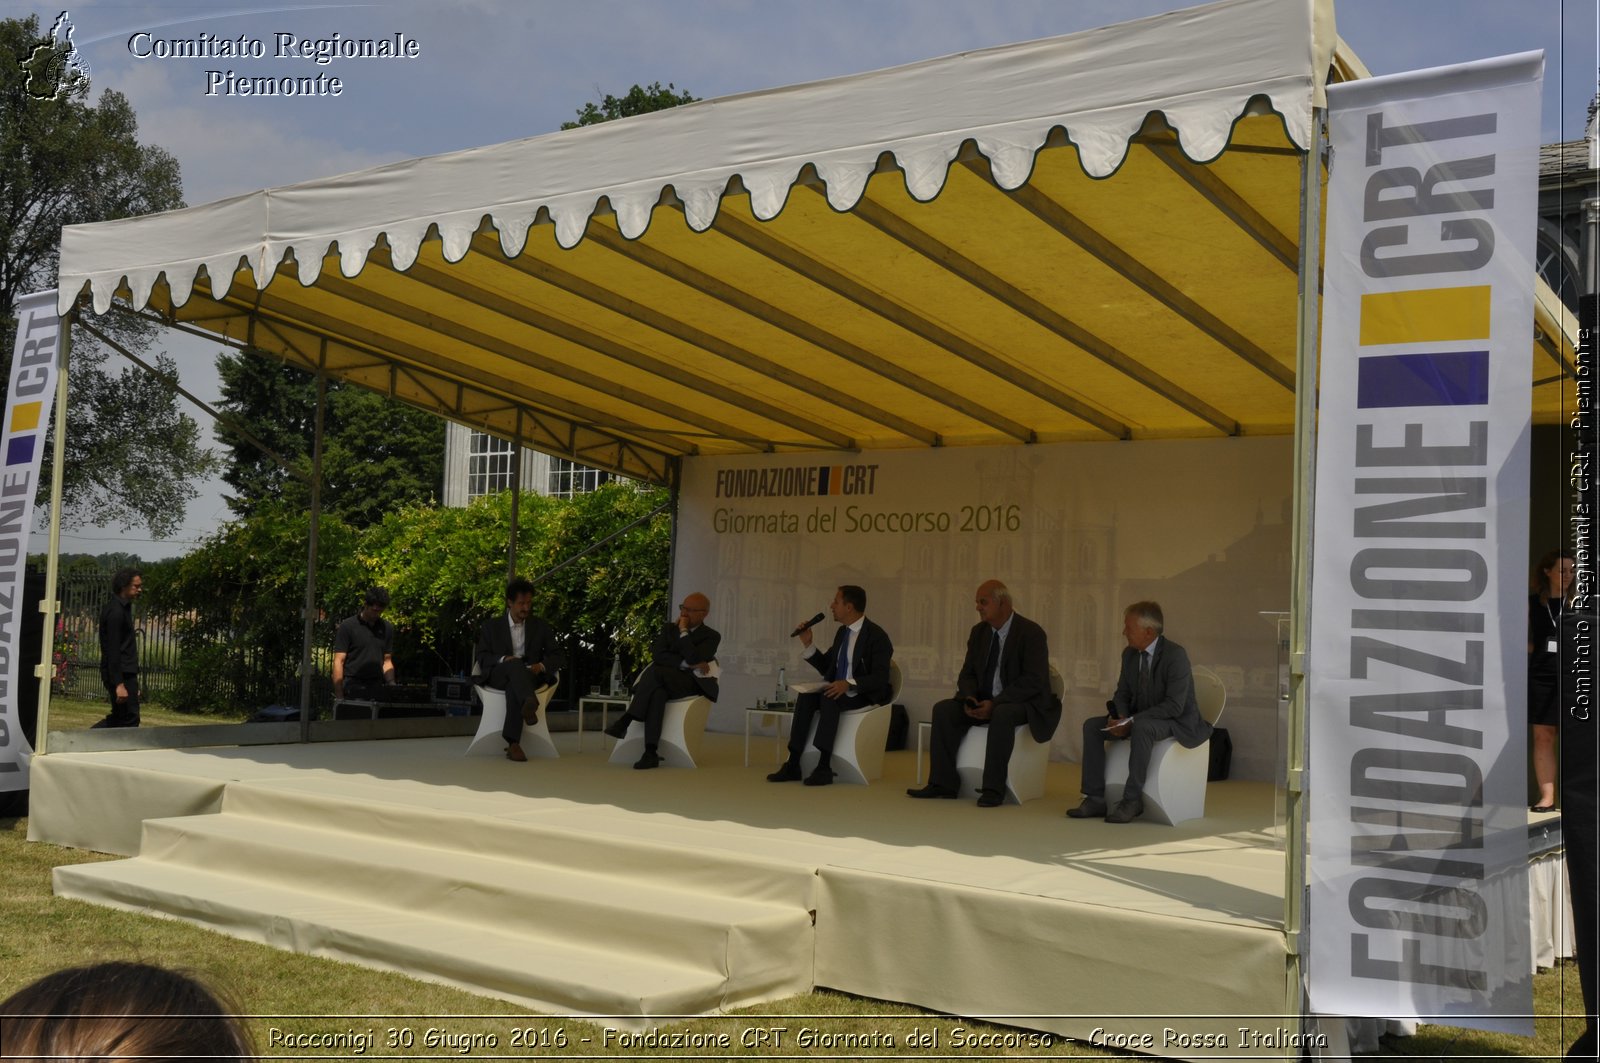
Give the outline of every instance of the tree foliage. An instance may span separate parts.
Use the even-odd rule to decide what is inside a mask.
[[[125,96],[108,89],[91,105],[89,82],[64,61],[70,45],[62,41],[46,46],[37,18],[0,20],[0,57],[29,57],[27,64],[0,60],[0,324],[0,377],[9,381],[18,297],[55,285],[62,226],[169,210],[183,206],[178,162],[165,150],[138,142],[136,117]],[[185,506],[198,492],[189,482],[214,471],[211,454],[200,444],[197,424],[181,412],[171,386],[131,365],[112,370],[107,349],[80,331],[74,348],[69,381],[64,519],[69,525],[145,524],[157,537],[172,533],[182,521]],[[114,315],[96,320],[96,327],[137,354],[150,351],[156,335],[150,324]],[[61,79],[54,98],[38,99],[46,75]],[[155,363],[170,375],[173,363],[158,355]]]
[[[440,493],[444,461],[445,423],[437,416],[352,385],[330,380],[324,419],[323,510],[359,528],[374,524],[387,513],[436,498]],[[221,408],[234,416],[255,437],[308,477],[312,466],[316,402],[316,379],[310,374],[260,354],[223,352],[216,360],[222,386]],[[228,452],[222,479],[235,491],[226,501],[234,513],[245,517],[283,502],[304,510],[310,507],[309,481],[294,476],[273,457],[225,424],[219,424],[215,435]]]
[[[143,606],[147,614],[164,613],[175,616],[181,653],[172,707],[184,711],[254,710],[270,703],[297,703],[302,645],[309,513],[282,506],[258,511],[250,520],[230,523],[182,557],[148,566]],[[350,555],[355,532],[336,517],[324,516],[319,525],[319,568]],[[319,616],[314,646],[331,647],[333,619]]]
[[[176,365],[163,353],[153,359],[161,377],[130,365],[113,374],[102,362],[90,361],[94,354],[77,347],[70,373],[62,519],[69,526],[145,525],[157,538],[174,533],[182,523],[187,503],[199,493],[194,481],[214,473],[221,466],[218,458],[202,444],[197,421],[180,412],[170,379],[176,379]],[[40,505],[47,507],[46,482],[40,484]]]
[[[365,587],[380,584],[392,593],[387,617],[396,627],[395,661],[403,683],[471,669],[471,654],[480,624],[503,608],[511,494],[500,491],[457,509],[418,504],[403,507],[364,529],[325,515],[319,540],[316,647],[325,658],[337,623],[357,610]],[[297,700],[308,523],[306,512],[287,506],[262,506],[146,579],[146,607],[181,616],[182,664],[178,708],[252,710],[271,702]],[[552,567],[651,512],[668,498],[664,490],[641,491],[628,484],[610,484],[567,500],[524,493],[519,511],[518,572],[536,580],[535,609],[561,636],[575,670],[571,682],[589,684],[608,674],[614,652],[632,669],[645,659],[655,627],[667,616],[665,574],[669,566],[670,518],[664,510],[596,552],[541,580]],[[325,702],[331,688],[324,669],[314,687]]]
[[[671,82],[665,88],[656,80],[648,86],[634,85],[621,97],[606,93],[598,105],[594,101],[586,102],[576,113],[578,117],[576,121],[563,122],[562,130],[598,124],[608,121],[657,111],[697,101],[688,91],[678,92]]]
[[[110,89],[102,93],[98,103],[90,106],[88,79],[70,78],[55,99],[37,99],[29,89],[29,73],[13,60],[34,50],[44,38],[36,16],[0,20],[0,54],[14,61],[0,62],[0,278],[0,317],[14,318],[16,297],[54,284],[61,229],[65,225],[120,218],[182,207],[179,164],[167,151],[137,141],[137,119],[125,96]]]

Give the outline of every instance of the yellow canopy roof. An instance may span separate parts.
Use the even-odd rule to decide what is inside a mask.
[[[1083,33],[787,89],[714,100],[657,114],[271,190],[185,211],[64,230],[60,274],[63,311],[85,293],[102,313],[116,296],[166,317],[590,465],[662,483],[680,455],[1274,433],[1293,430],[1300,170],[1327,72],[1359,70],[1352,57],[1337,56],[1327,0],[1226,0],[1217,4]],[[1544,292],[1535,416],[1554,420],[1571,379],[1571,330]]]

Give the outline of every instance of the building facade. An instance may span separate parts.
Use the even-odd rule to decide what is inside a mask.
[[[509,489],[512,485],[513,443],[509,440],[476,431],[452,422],[447,425],[443,499],[445,506],[460,507],[482,495]],[[566,497],[594,490],[613,475],[524,447],[520,456],[520,480],[524,490],[548,496]]]
[[[1595,295],[1600,278],[1600,197],[1600,129],[1596,129],[1600,97],[1590,103],[1585,139],[1543,145],[1540,156],[1536,266],[1539,274],[1560,297],[1569,310],[1577,314],[1581,295]]]

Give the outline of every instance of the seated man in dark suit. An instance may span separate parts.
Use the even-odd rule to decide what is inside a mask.
[[[988,727],[983,779],[977,803],[979,807],[997,807],[1003,802],[1008,765],[1015,743],[1015,728],[1026,723],[1035,740],[1046,744],[1054,733],[1061,716],[1061,703],[1050,688],[1047,637],[1040,625],[1015,613],[1009,589],[996,579],[980,584],[975,599],[980,622],[971,630],[955,698],[943,700],[933,707],[929,785],[906,791],[913,798],[955,798],[961,786],[955,761],[962,739],[972,726]]]
[[[885,630],[865,617],[866,593],[860,586],[840,585],[830,606],[833,620],[840,625],[827,654],[814,645],[809,625],[797,632],[807,652],[806,660],[822,675],[827,684],[819,691],[797,695],[786,763],[766,778],[775,783],[801,779],[801,760],[814,716],[819,720],[814,744],[820,755],[818,766],[804,781],[808,787],[832,784],[831,758],[841,711],[882,704],[890,697],[892,686],[890,667],[894,648]]]
[[[475,655],[479,673],[489,688],[506,691],[506,716],[502,734],[508,744],[507,757],[514,761],[527,761],[519,742],[523,726],[537,722],[536,691],[556,681],[557,674],[564,666],[564,657],[559,651],[553,630],[541,618],[531,615],[533,584],[525,578],[515,578],[508,583],[505,596],[506,612],[486,622],[482,627]]]
[[[624,714],[605,730],[607,734],[619,740],[624,737],[631,720],[640,720],[645,724],[644,750],[634,769],[655,769],[661,762],[658,749],[666,703],[671,700],[703,694],[713,702],[717,700],[719,690],[717,678],[709,673],[720,643],[720,634],[705,624],[710,602],[704,594],[692,593],[683,598],[677,623],[664,623],[653,642],[651,662],[631,689],[631,700]]]
[[[1194,748],[1209,739],[1213,727],[1200,716],[1195,695],[1191,666],[1185,649],[1163,637],[1164,619],[1159,604],[1142,600],[1125,609],[1124,635],[1129,646],[1123,651],[1119,680],[1106,717],[1092,717],[1083,724],[1082,803],[1066,813],[1073,818],[1104,817],[1106,822],[1127,823],[1143,813],[1142,790],[1154,742],[1172,736],[1186,748]],[[1129,768],[1122,798],[1109,812],[1104,798],[1105,740],[1130,740]]]

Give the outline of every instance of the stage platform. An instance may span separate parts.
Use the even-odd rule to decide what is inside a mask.
[[[612,1015],[631,1023],[745,1006],[821,987],[1086,1039],[1093,1031],[1236,1035],[1240,1025],[1275,1032],[1284,1000],[1283,863],[1270,784],[1232,781],[1210,784],[1205,818],[1178,825],[1067,820],[1063,811],[1077,800],[1078,766],[1052,763],[1044,800],[984,810],[967,801],[913,801],[914,753],[889,753],[884,778],[869,786],[770,784],[772,738],[756,739],[746,768],[741,736],[706,735],[702,768],[641,771],[609,763],[599,735],[557,734],[560,759],[519,762],[461,755],[467,737],[48,754],[33,761],[30,838],[133,858],[57,869],[57,894],[191,921],[273,945],[399,970],[560,1014]],[[1187,1059],[1218,1055],[1157,1042],[1152,1053]],[[1284,1056],[1298,1051],[1261,1045],[1228,1053]]]

